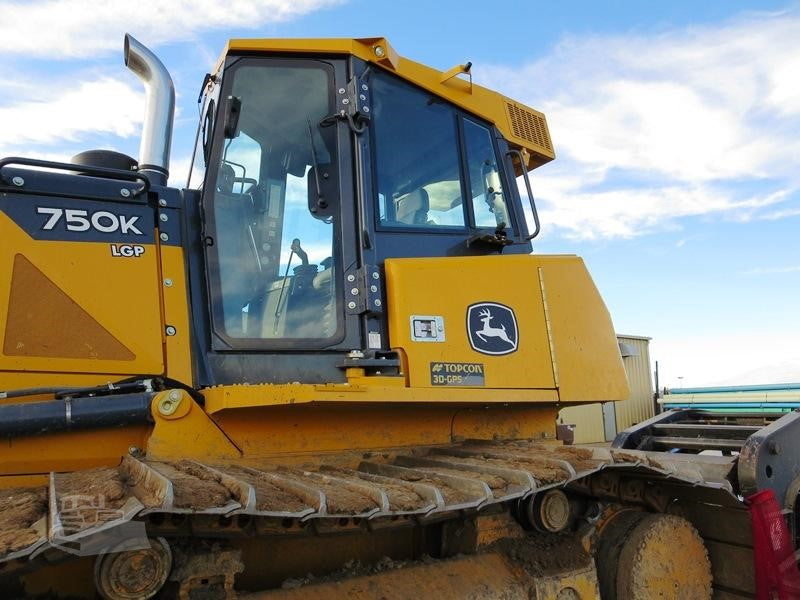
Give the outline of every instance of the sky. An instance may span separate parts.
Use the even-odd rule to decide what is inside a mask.
[[[157,53],[174,77],[177,97],[170,184],[184,185],[197,123],[197,97],[204,74],[213,67],[228,37],[387,37],[399,54],[440,69],[471,61],[473,80],[545,112],[558,159],[530,173],[543,227],[533,247],[536,253],[574,253],[584,257],[620,333],[651,337],[651,358],[659,362],[661,384],[672,387],[800,382],[800,321],[797,308],[800,283],[800,2],[726,0],[505,2],[498,6],[461,0],[378,2],[359,0],[141,0],[137,2],[68,0],[0,1],[0,156],[16,155],[64,160],[85,149],[108,148],[137,157],[144,98],[138,79],[122,65],[122,37],[127,31]]]

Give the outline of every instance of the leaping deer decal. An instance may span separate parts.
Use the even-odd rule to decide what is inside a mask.
[[[475,331],[475,333],[484,343],[488,337],[494,337],[499,338],[504,341],[513,346],[514,344],[507,335],[505,326],[501,324],[501,327],[491,327],[489,324],[492,319],[491,311],[488,309],[482,309],[479,314],[484,327],[480,330]]]

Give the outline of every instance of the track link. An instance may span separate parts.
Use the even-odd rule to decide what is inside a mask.
[[[50,475],[49,487],[6,490],[0,497],[0,511],[9,516],[18,511],[20,519],[7,518],[8,530],[1,532],[0,563],[25,562],[54,547],[76,553],[102,552],[103,534],[113,537],[125,527],[145,520],[173,515],[205,515],[224,520],[243,515],[262,518],[279,529],[283,523],[313,521],[319,527],[355,520],[377,525],[402,518],[424,521],[446,518],[448,514],[465,510],[481,510],[491,505],[525,498],[552,487],[578,486],[602,470],[614,470],[683,486],[711,488],[737,502],[728,475],[733,465],[732,460],[705,463],[667,454],[584,446],[560,446],[527,441],[469,441],[446,447],[406,449],[385,462],[364,460],[354,468],[322,465],[307,469],[272,464],[212,465],[189,460],[169,461],[125,456],[117,467]]]

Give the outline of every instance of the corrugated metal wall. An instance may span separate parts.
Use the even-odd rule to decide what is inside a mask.
[[[617,335],[618,340],[623,348],[623,363],[627,374],[631,392],[629,399],[614,404],[616,415],[616,432],[654,416],[652,375],[649,352],[649,338],[637,336],[629,336]],[[591,443],[607,441],[604,429],[602,404],[597,403],[588,405],[565,408],[559,412],[559,422],[576,424],[575,443]]]
[[[575,434],[574,443],[590,443],[601,442],[605,440],[602,410],[602,405],[598,403],[571,407],[563,409],[559,412],[559,421],[568,424],[575,424]]]
[[[635,424],[654,416],[652,374],[649,351],[649,338],[633,336],[618,336],[618,340],[626,346],[635,349],[635,354],[631,356],[624,356],[623,361],[631,390],[631,395],[629,399],[615,404],[616,410],[617,431],[621,431]]]

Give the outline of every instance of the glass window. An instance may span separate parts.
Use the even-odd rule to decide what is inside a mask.
[[[230,338],[257,339],[324,339],[333,337],[339,329],[339,313],[335,291],[336,253],[334,249],[334,229],[337,217],[331,208],[313,213],[309,208],[316,205],[317,175],[335,169],[335,127],[321,127],[319,122],[332,113],[332,67],[312,61],[243,59],[233,70],[233,84],[226,93],[242,100],[237,136],[224,140],[223,152],[216,166],[216,181],[213,194],[214,243],[209,252],[216,258],[215,326]]]
[[[465,118],[463,122],[465,142],[472,202],[476,226],[496,228],[501,227],[511,227],[507,206],[502,186],[494,147],[489,129]]]
[[[461,188],[455,110],[439,99],[387,74],[377,72],[372,75],[373,107],[373,121],[375,146],[379,223],[389,227],[464,227],[465,222]]]

